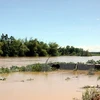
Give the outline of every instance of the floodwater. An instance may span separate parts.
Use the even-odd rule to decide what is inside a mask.
[[[87,72],[85,72],[79,71],[81,72],[68,71],[58,70],[60,71],[48,72],[27,72],[21,73],[21,72],[6,74],[0,74],[0,77],[4,77],[8,78],[4,81],[0,81],[0,100],[73,100],[73,98],[78,98],[80,99],[84,90],[81,88],[86,85],[95,85],[100,84],[99,80],[98,82],[97,80],[98,74],[91,76],[87,75]],[[67,78],[68,80],[65,79]],[[30,81],[28,80],[31,79]]]
[[[47,59],[48,59],[48,64],[50,62],[76,62],[74,63],[79,62],[87,62],[87,61],[92,59],[96,61],[99,60],[100,60],[100,56],[94,56],[86,57],[72,56],[61,56],[59,57],[50,57],[49,60],[48,57],[14,57],[4,58],[0,58],[0,67],[4,67],[19,66],[25,66],[30,64],[39,63],[46,63]]]

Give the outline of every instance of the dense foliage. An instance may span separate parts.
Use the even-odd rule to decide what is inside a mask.
[[[100,52],[90,52],[92,56],[100,56]]]
[[[7,56],[11,57],[18,56],[54,56],[69,55],[84,56],[88,56],[90,55],[89,52],[84,50],[80,48],[76,48],[72,46],[60,47],[57,43],[53,42],[49,43],[50,44],[45,43],[42,41],[40,41],[36,39],[29,39],[31,40],[23,39],[25,40],[20,39],[16,39],[12,36],[8,37],[8,34],[2,34],[0,38],[0,56]]]

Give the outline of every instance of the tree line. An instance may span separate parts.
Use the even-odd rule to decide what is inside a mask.
[[[28,56],[26,57],[31,56],[62,56],[67,55],[74,56],[72,55],[79,56],[89,56],[90,54],[86,49],[86,51],[81,48],[76,48],[72,46],[68,46],[68,45],[65,47],[60,47],[56,42],[52,42],[48,43],[49,44],[42,42],[44,41],[40,41],[37,39],[32,39],[32,38],[28,40],[26,39],[28,38],[24,39],[15,39],[14,36],[10,36],[9,38],[8,34],[2,34],[0,38],[0,56],[6,56],[13,57],[17,56],[21,57]]]

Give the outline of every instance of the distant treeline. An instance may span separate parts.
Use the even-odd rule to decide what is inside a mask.
[[[90,52],[92,56],[100,56],[100,52]]]
[[[0,38],[0,56],[7,56],[11,57],[20,56],[60,56],[67,55],[74,56],[72,55],[79,56],[89,56],[90,54],[89,52],[84,50],[81,48],[76,48],[72,46],[60,47],[57,43],[53,42],[47,43],[49,44],[42,42],[44,41],[40,41],[36,39],[33,39],[27,40],[27,38],[25,39],[16,39],[12,36],[8,37],[8,34],[2,34]]]

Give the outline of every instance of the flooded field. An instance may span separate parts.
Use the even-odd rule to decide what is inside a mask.
[[[73,98],[78,98],[80,99],[84,90],[81,88],[86,85],[95,85],[100,84],[100,82],[99,80],[97,81],[99,74],[92,75],[91,77],[89,74],[88,76],[86,71],[82,71],[76,72],[72,71],[68,71],[58,70],[60,71],[48,72],[26,72],[22,73],[22,72],[6,74],[0,74],[0,77],[3,77],[8,78],[4,81],[0,81],[0,100],[73,100]]]
[[[39,63],[45,63],[48,58],[49,57],[11,57],[13,58],[10,57],[8,58],[0,58],[0,67],[10,67],[14,65],[15,66],[25,66],[30,64]],[[61,56],[59,57],[50,57],[48,61],[49,62],[76,62],[74,63],[81,62],[87,62],[87,61],[92,59],[96,61],[99,60],[100,60],[100,56],[95,56],[85,57],[71,56]]]
[[[96,79],[99,77],[100,73],[93,75],[87,75],[87,72],[85,71],[68,71],[58,70],[60,71],[44,72],[18,72],[6,74],[0,74],[0,78],[6,78],[6,80],[4,81],[0,80],[0,100],[73,100],[73,98],[78,98],[80,99],[84,90],[82,88],[83,86],[92,85],[96,86],[98,84],[99,86],[100,82],[100,81]],[[45,63],[48,58],[49,57],[27,57],[17,58],[12,57],[14,58],[0,58],[0,67],[10,67],[14,65],[15,66],[25,66],[30,64],[39,63]],[[100,60],[100,56],[86,57],[67,56],[62,56],[64,57],[50,57],[48,61],[49,62],[85,62],[91,59],[96,60],[94,61]]]

